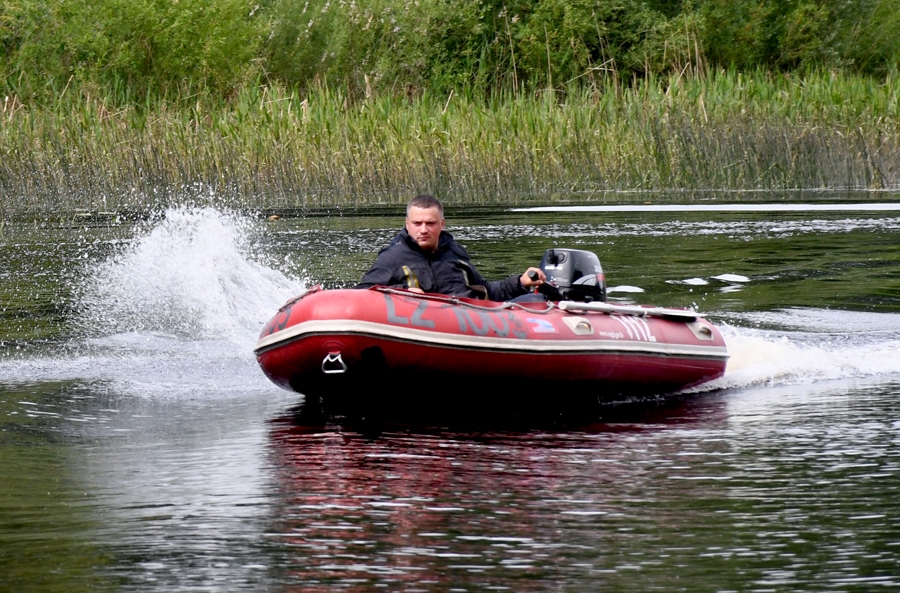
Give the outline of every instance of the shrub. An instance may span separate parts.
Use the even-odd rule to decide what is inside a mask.
[[[707,0],[699,9],[703,18],[705,48],[710,60],[716,65],[743,68],[762,66],[782,70],[805,69],[820,67],[850,69],[866,73],[885,74],[896,68],[900,59],[900,14],[895,0]]]
[[[25,98],[39,98],[61,93],[72,81],[99,85],[107,91],[118,89],[127,94],[124,100],[136,100],[151,94],[163,96],[195,92],[204,89],[225,93],[245,82],[254,69],[253,58],[259,53],[262,31],[249,0],[218,0],[206,2],[172,2],[168,0],[70,0],[59,2],[5,0],[0,13],[0,42],[4,49],[0,62],[5,90]]]

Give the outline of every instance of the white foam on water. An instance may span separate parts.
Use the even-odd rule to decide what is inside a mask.
[[[725,284],[725,286],[718,286],[717,291],[722,293],[739,291],[743,289],[745,284],[750,282],[749,278],[745,276],[734,274],[721,274],[709,278]],[[666,280],[665,283],[673,285],[700,286],[706,286],[710,284],[709,280],[697,277],[678,280]],[[611,292],[608,288],[607,292]]]
[[[723,282],[730,282],[745,283],[751,281],[748,277],[742,275],[726,273],[715,276],[712,276],[712,278]]]
[[[147,229],[139,229],[134,239],[122,250],[96,265],[78,289],[76,326],[82,336],[57,355],[9,360],[0,363],[0,376],[11,376],[30,381],[77,380],[108,383],[117,391],[142,395],[182,397],[232,393],[271,387],[259,369],[252,352],[259,330],[286,300],[304,290],[304,284],[258,262],[250,256],[249,237],[254,221],[211,208],[174,208],[165,212],[163,218]]]
[[[794,309],[743,316],[757,325],[762,321],[779,325],[778,329],[749,328],[730,325],[721,328],[731,356],[724,377],[703,388],[738,388],[774,385],[807,384],[844,379],[883,379],[887,382],[900,381],[900,315],[892,314],[809,309]]]
[[[162,220],[145,234],[136,238],[129,248],[100,264],[86,282],[80,298],[81,324],[94,330],[90,333],[165,332],[192,340],[201,339],[227,340],[243,345],[279,304],[302,288],[299,283],[250,259],[247,244],[248,221],[210,208],[197,209],[169,209]]]
[[[629,285],[621,285],[607,288],[607,293],[641,293],[645,292],[643,288],[638,287]]]

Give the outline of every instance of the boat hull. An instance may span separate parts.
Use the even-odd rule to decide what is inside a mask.
[[[637,395],[670,393],[722,376],[728,356],[724,340],[716,328],[703,318],[670,310],[656,310],[652,316],[632,306],[624,315],[613,306],[608,311],[566,311],[551,303],[497,303],[419,294],[376,286],[368,290],[313,290],[287,303],[265,326],[254,350],[263,371],[276,385],[320,399],[331,410],[362,406],[376,401],[412,405],[449,398],[456,403],[468,398],[479,404],[512,405],[535,394],[554,400],[610,400]]]

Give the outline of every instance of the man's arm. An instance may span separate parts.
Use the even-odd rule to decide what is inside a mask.
[[[488,291],[488,299],[495,301],[505,301],[528,293],[531,289],[540,285],[546,279],[543,271],[538,268],[530,267],[522,275],[518,276],[513,275],[501,280],[487,283],[485,285]],[[535,275],[534,280],[530,275]]]
[[[396,268],[392,262],[393,258],[389,249],[383,249],[378,255],[371,268],[363,276],[356,288],[363,289],[378,285],[387,286],[398,286],[406,283],[400,278],[395,278],[393,272]]]

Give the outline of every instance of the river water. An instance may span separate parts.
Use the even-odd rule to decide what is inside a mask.
[[[873,591],[900,587],[900,209],[757,204],[752,208],[638,208],[450,213],[448,228],[467,247],[483,275],[493,279],[537,263],[546,247],[588,248],[601,256],[613,302],[697,307],[724,331],[732,357],[723,379],[676,397],[608,406],[575,425],[487,426],[474,430],[433,422],[363,431],[334,419],[323,427],[302,426],[294,418],[303,397],[271,386],[251,355],[259,329],[284,301],[311,284],[352,285],[403,222],[396,216],[286,218],[276,221],[208,208],[176,208],[141,221],[101,215],[5,223],[0,242],[0,591],[782,591]]]

